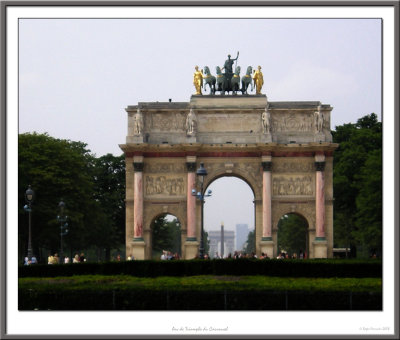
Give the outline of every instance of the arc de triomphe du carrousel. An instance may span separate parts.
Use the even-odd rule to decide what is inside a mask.
[[[138,259],[150,259],[152,254],[152,224],[159,215],[170,214],[176,216],[181,223],[182,259],[194,259],[199,253],[201,229],[201,202],[192,195],[192,190],[199,191],[195,170],[203,163],[208,174],[204,180],[204,191],[215,179],[225,176],[235,176],[245,181],[251,188],[254,194],[255,228],[255,244],[257,256],[263,253],[270,257],[277,257],[277,241],[278,222],[284,214],[294,213],[302,216],[307,222],[308,258],[330,258],[333,253],[333,153],[338,145],[333,143],[330,128],[331,106],[317,101],[270,101],[262,91],[264,81],[261,67],[247,67],[246,74],[240,77],[240,65],[232,71],[233,60],[229,55],[223,68],[217,67],[217,76],[212,76],[207,66],[202,71],[196,66],[193,81],[196,93],[192,95],[189,102],[141,102],[126,108],[128,119],[128,131],[125,144],[120,145],[126,160],[126,254]],[[208,87],[210,94],[201,93]]]

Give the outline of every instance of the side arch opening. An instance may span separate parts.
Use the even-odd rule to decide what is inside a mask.
[[[277,236],[278,242],[278,258],[292,258],[303,259],[308,258],[309,253],[308,244],[309,246],[308,234],[309,224],[305,217],[297,213],[287,213],[280,217],[278,224],[278,232]]]
[[[155,217],[152,221],[150,226],[151,230],[151,259],[157,260],[172,259],[180,259],[182,256],[182,248],[181,223],[176,216],[168,213],[163,213]]]

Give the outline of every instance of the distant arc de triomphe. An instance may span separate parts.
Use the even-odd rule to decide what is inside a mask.
[[[150,259],[152,251],[152,233],[151,226],[156,217],[167,213],[176,216],[181,223],[182,255],[185,259],[194,258],[198,253],[201,226],[200,203],[191,193],[193,188],[199,189],[196,182],[196,171],[202,161],[208,173],[205,179],[205,188],[216,179],[223,176],[235,176],[244,180],[251,188],[254,194],[256,243],[256,254],[266,253],[269,257],[277,255],[277,232],[279,219],[285,214],[294,213],[301,215],[308,223],[308,258],[321,258],[332,257],[333,237],[333,186],[332,179],[333,153],[338,145],[333,143],[330,128],[331,106],[317,102],[268,102],[266,95],[192,95],[189,102],[142,102],[126,108],[128,116],[128,132],[125,144],[120,145],[126,156],[126,255],[132,255],[137,259]]]

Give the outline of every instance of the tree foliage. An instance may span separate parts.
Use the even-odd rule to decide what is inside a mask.
[[[359,119],[356,124],[345,124],[341,126],[337,126],[335,131],[332,131],[333,142],[339,143],[339,148],[335,151],[334,158],[333,181],[335,201],[334,210],[334,234],[335,246],[350,247],[352,256],[357,256],[357,249],[364,249],[364,252],[381,252],[382,246],[382,125],[378,120],[376,114],[373,113]]]
[[[288,214],[283,216],[282,216],[278,224],[278,244],[279,252],[284,250],[290,255],[295,253],[299,255],[301,252],[305,252],[307,248],[307,236],[308,222],[302,217],[298,215],[294,214]]]
[[[125,170],[121,165],[123,156],[117,157],[109,155],[96,159],[90,152],[85,143],[53,138],[46,134],[26,133],[19,135],[18,162],[18,200],[20,257],[26,254],[28,235],[28,217],[23,208],[25,204],[25,192],[30,184],[35,193],[35,199],[32,205],[32,230],[31,237],[35,255],[39,256],[41,248],[53,253],[58,251],[60,247],[60,231],[56,216],[59,214],[58,205],[61,199],[65,202],[65,213],[68,217],[69,233],[63,237],[64,250],[77,251],[94,247],[110,247],[123,240],[121,234],[124,228],[124,215],[123,198],[125,190],[124,185]],[[107,178],[104,167],[111,164],[118,170]]]
[[[125,243],[125,160],[124,155],[116,157],[111,154],[108,154],[94,159],[92,172],[94,184],[94,198],[102,212],[101,217],[98,222],[97,226],[96,235],[93,235],[93,241],[97,246],[106,250],[105,256],[108,261],[110,258],[110,252],[111,248],[117,248]]]
[[[204,230],[203,229],[203,234],[204,250],[204,254],[209,254],[210,248],[210,240],[208,236],[208,232]]]
[[[181,228],[179,220],[175,218],[171,221],[167,220],[167,215],[161,215],[155,219],[152,225],[152,245],[153,257],[159,258],[159,257],[164,250],[181,255]]]
[[[247,240],[244,245],[243,250],[245,253],[250,254],[254,252],[255,252],[255,230],[253,230],[248,233],[248,235]]]

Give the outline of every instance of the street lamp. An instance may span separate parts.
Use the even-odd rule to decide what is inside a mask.
[[[58,206],[60,210],[60,215],[57,216],[57,219],[60,224],[60,239],[61,237],[60,244],[60,255],[59,259],[60,263],[63,263],[63,236],[67,235],[68,233],[68,229],[66,229],[68,226],[67,220],[68,216],[65,216],[64,213],[65,204],[61,199]]]
[[[31,185],[29,185],[28,188],[25,193],[25,199],[27,203],[24,207],[25,208],[23,209],[29,213],[29,217],[28,246],[27,253],[28,251],[28,263],[31,263],[32,258],[32,254],[31,235],[31,214],[32,210],[31,206],[34,199],[34,192],[31,188]]]
[[[200,242],[199,255],[200,259],[204,259],[204,235],[203,237],[204,231],[204,202],[205,202],[204,198],[206,197],[210,197],[212,192],[209,189],[206,195],[203,191],[204,178],[207,176],[207,172],[205,168],[203,163],[200,163],[200,166],[196,172],[197,177],[198,176],[200,184],[201,185],[200,192],[196,192],[196,190],[192,188],[192,196],[195,196],[201,203],[201,231]]]

